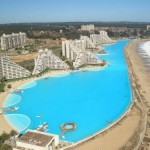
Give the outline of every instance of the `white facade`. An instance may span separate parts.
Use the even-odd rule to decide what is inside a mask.
[[[90,31],[95,29],[94,24],[89,24],[91,25],[83,25],[81,26],[81,30]]]
[[[88,36],[81,36],[80,39],[84,41],[85,47],[84,45],[84,49],[96,49],[97,47],[96,46],[91,40]]]
[[[54,55],[52,51],[47,49],[43,50],[41,50],[43,49],[39,50],[38,56],[35,60],[35,67],[33,73],[33,74],[37,74],[42,72],[43,71],[48,68],[49,69],[69,69],[69,66],[64,62],[56,56]]]
[[[94,54],[89,51],[79,48],[82,46],[78,46],[76,43],[76,40],[75,42],[70,40],[71,41],[67,40],[65,41],[63,41],[62,44],[62,55],[68,59],[70,59],[73,63],[74,68],[78,68],[83,65],[94,64],[101,64],[102,62],[102,60],[98,59]],[[79,44],[79,41],[78,42]]]
[[[30,72],[17,64],[13,62],[11,62],[7,56],[3,56],[1,57],[0,58],[0,78],[5,77],[7,78],[5,79],[12,79],[26,77],[30,76],[31,74]]]
[[[7,35],[3,34],[1,37],[1,49],[4,50],[5,50],[18,47],[21,46],[23,46],[26,42],[26,33],[22,33],[20,32],[21,33],[17,34],[12,33],[11,35]]]
[[[94,44],[108,44],[114,42],[108,37],[110,36],[108,36],[106,31],[100,31],[100,34],[92,34],[91,33],[90,38]]]
[[[15,150],[54,150],[55,148],[59,143],[59,136],[57,135],[41,132],[34,130],[28,130],[27,132],[16,141],[16,147],[12,149]]]
[[[8,57],[7,56],[4,56],[0,57],[0,78],[5,77],[7,78],[5,79],[11,79],[18,78],[27,77],[31,75],[31,73],[27,70],[15,63],[10,61]]]
[[[147,25],[147,30],[150,30],[150,25]]]

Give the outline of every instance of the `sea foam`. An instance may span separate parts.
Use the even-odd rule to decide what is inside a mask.
[[[141,49],[144,50],[147,55],[150,56],[150,41],[146,42],[145,42],[140,45]]]

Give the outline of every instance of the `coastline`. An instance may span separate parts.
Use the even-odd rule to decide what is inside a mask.
[[[0,108],[2,108],[4,104],[6,97],[8,96],[12,89],[16,89],[25,84],[29,82],[43,78],[49,77],[51,76],[55,76],[61,74],[67,73],[71,73],[73,71],[71,70],[54,70],[56,71],[51,71],[39,77],[36,77],[25,79],[12,82],[7,83],[10,84],[11,84],[12,88],[10,90],[8,89],[5,90],[5,92],[0,94]],[[0,129],[0,134],[2,134],[4,132],[8,133],[12,130],[14,129],[11,125],[7,120],[3,114],[1,114],[0,117],[1,128]],[[96,70],[99,69],[97,70],[101,69],[100,70],[108,66],[108,64],[105,64],[107,65],[100,67],[102,66],[89,66],[91,65],[81,68],[79,68],[81,69],[74,72],[87,71],[88,71],[96,69]]]
[[[133,107],[131,111],[128,113],[126,117],[125,117],[115,125],[103,133],[100,134],[100,133],[95,137],[94,137],[90,140],[77,146],[77,147],[70,148],[68,149],[78,150],[87,149],[88,147],[88,150],[100,149],[107,150],[114,150],[119,149],[127,143],[133,135],[137,129],[140,121],[140,114],[138,110],[134,107]],[[129,66],[133,68],[134,72],[132,72],[134,74],[138,75],[139,77],[135,76],[137,77],[138,84],[141,86],[142,81],[144,78],[145,83],[149,85],[148,83],[147,76],[145,73],[146,69],[144,66],[142,61],[140,57],[136,52],[136,44],[142,41],[138,40],[137,41],[133,41],[127,45],[125,49],[125,53],[129,55],[126,56],[126,58],[132,60],[133,62],[132,66]],[[69,73],[70,71],[71,70],[67,70],[65,71],[53,71],[41,77],[37,78],[27,79],[23,81],[17,81],[13,83],[12,82],[12,87],[15,88],[17,88],[26,83],[37,79],[47,77],[52,75],[56,75],[64,73]],[[94,68],[102,69],[108,66],[101,67],[94,66],[90,67],[82,68],[82,69],[78,71],[82,71],[86,70],[87,71]],[[141,89],[142,94],[148,94],[145,90],[145,86]],[[5,99],[8,94],[9,93],[5,93]],[[0,107],[1,105],[1,97],[0,99]],[[0,117],[0,121],[1,123],[1,118],[2,114]],[[130,76],[131,74],[131,73],[129,70]],[[145,101],[148,102],[148,99]],[[149,97],[148,95],[147,99]],[[4,103],[4,98],[3,101]],[[6,122],[5,118],[4,119]],[[1,133],[1,128],[0,131]]]

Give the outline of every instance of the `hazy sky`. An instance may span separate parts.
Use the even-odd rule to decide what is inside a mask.
[[[146,22],[150,22],[150,0],[0,0],[0,23],[10,23],[33,22],[59,22],[80,21],[131,21]]]

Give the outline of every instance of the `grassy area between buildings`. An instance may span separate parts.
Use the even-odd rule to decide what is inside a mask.
[[[17,132],[13,130],[9,133],[10,134],[4,133],[1,135],[0,136],[0,150],[12,150],[12,146],[10,141],[9,143],[9,139],[14,136],[17,135]]]
[[[4,92],[5,84],[6,86],[5,82],[0,82],[0,93],[3,92]]]

